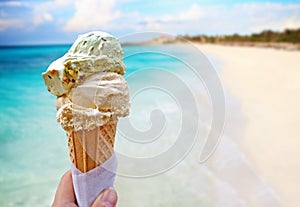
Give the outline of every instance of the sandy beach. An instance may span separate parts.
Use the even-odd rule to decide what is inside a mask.
[[[243,47],[234,47],[203,44],[197,45],[203,52],[217,57],[222,61],[221,72],[221,78],[222,82],[232,96],[240,103],[241,111],[245,119],[246,125],[243,136],[239,140],[240,146],[242,150],[247,156],[258,176],[262,178],[277,194],[281,199],[283,206],[290,207],[297,207],[300,203],[300,199],[299,195],[300,189],[300,131],[299,124],[300,110],[299,106],[300,100],[300,52],[271,49]]]

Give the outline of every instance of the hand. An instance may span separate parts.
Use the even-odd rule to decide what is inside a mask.
[[[69,169],[62,177],[56,192],[54,200],[52,207],[77,207],[75,195],[72,182],[72,174],[70,170]],[[92,206],[93,207],[115,207],[117,202],[117,194],[115,190],[111,189],[105,189],[105,190],[101,192],[94,202]]]

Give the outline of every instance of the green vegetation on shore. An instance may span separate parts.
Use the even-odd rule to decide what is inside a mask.
[[[278,32],[270,30],[265,30],[259,33],[255,33],[250,35],[241,35],[237,34],[229,35],[222,35],[210,36],[204,35],[188,36],[184,36],[185,39],[192,41],[200,42],[205,43],[292,43],[297,44],[295,43],[300,43],[300,28],[298,29],[286,29],[286,30],[282,32]]]
[[[150,41],[140,42],[139,43],[133,42],[122,43],[122,45],[152,45],[171,44],[189,41],[197,43],[208,43],[224,45],[242,46],[271,48],[287,50],[295,51],[296,50],[300,51],[300,28],[298,29],[287,29],[282,32],[278,32],[270,30],[265,30],[259,33],[255,33],[250,35],[241,35],[237,34],[229,35],[217,35],[213,36],[203,35],[190,36],[188,35],[184,36],[180,36],[162,35],[152,39]]]

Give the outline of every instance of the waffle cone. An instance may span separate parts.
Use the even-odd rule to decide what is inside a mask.
[[[112,118],[111,118],[109,122],[102,126],[100,126],[90,130],[71,131],[67,131],[68,143],[69,152],[70,158],[74,166],[82,172],[87,172],[92,169],[100,165],[110,158],[113,152],[114,143],[116,130],[117,120]]]

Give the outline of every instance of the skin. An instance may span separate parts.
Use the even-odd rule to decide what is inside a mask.
[[[69,169],[62,177],[56,192],[54,200],[52,207],[77,207],[75,195],[72,182],[72,174],[70,170]],[[117,194],[115,190],[111,188],[109,188],[101,192],[94,202],[92,206],[93,207],[115,207],[117,202]]]

